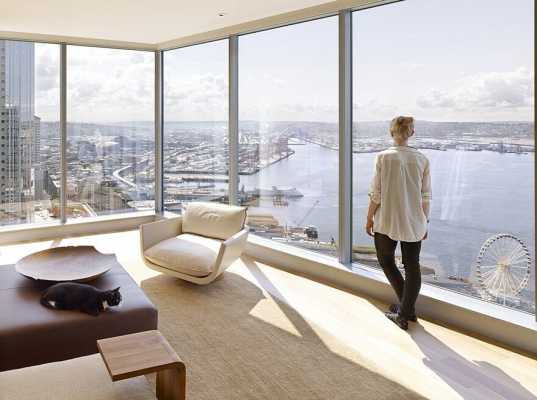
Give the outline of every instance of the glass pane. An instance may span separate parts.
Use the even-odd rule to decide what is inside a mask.
[[[239,50],[239,113],[240,117],[239,194],[240,202],[248,207],[248,224],[252,232],[261,236],[310,250],[332,255],[336,254],[338,226],[338,76],[338,21],[335,16],[240,37]]]
[[[183,203],[196,200],[228,203],[228,141],[227,137],[228,111],[228,41],[225,40],[168,51],[164,55],[164,167],[164,200],[165,210],[180,212]]]
[[[68,91],[67,190],[68,206],[66,211],[68,218],[81,218],[154,209],[154,54],[150,52],[72,46],[68,46],[67,53]]]
[[[415,135],[410,144],[427,156],[431,164],[433,195],[428,239],[423,242],[421,261],[423,281],[470,296],[534,313],[534,242],[534,83],[533,0],[521,0],[511,4],[496,0],[455,1],[433,0],[410,0],[354,13],[354,261],[377,266],[372,240],[364,231],[369,189],[376,153],[392,145],[388,130],[389,120],[398,115],[410,115],[416,118]]]
[[[47,223],[58,220],[59,170],[59,45],[0,40],[0,225],[39,223]]]

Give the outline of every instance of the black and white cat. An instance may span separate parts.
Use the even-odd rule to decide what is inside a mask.
[[[84,284],[66,282],[55,284],[44,291],[41,297],[41,304],[47,307],[62,310],[79,310],[93,316],[98,316],[100,312],[105,311],[108,307],[117,306],[121,303],[122,297],[119,291],[119,287],[113,290],[99,290],[92,286]]]

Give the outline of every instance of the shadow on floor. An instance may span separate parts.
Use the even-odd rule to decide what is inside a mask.
[[[419,322],[417,323],[409,323],[408,333],[424,355],[423,363],[464,399],[471,399],[475,398],[491,400],[537,400],[536,396],[529,391],[516,380],[510,376],[497,366],[486,361],[469,360],[462,356],[453,349],[427,331]],[[383,313],[387,310],[387,306],[379,302],[370,299],[370,303]],[[394,324],[394,329],[398,329]]]
[[[501,368],[486,361],[468,360],[423,328],[418,322],[409,327],[409,334],[425,356],[422,362],[464,398],[469,398],[468,394],[472,392],[481,398],[490,400],[497,399],[515,400],[537,399],[533,394],[526,389],[516,380],[504,372]]]
[[[159,328],[187,365],[187,398],[192,399],[346,399],[353,400],[368,399],[416,399],[422,397],[408,389],[364,367],[360,355],[317,327],[313,327],[289,305],[272,295],[265,296],[260,286],[268,292],[277,293],[276,289],[255,263],[245,261],[246,266],[258,282],[259,287],[248,280],[234,273],[225,273],[222,278],[207,286],[199,286],[163,275],[144,280],[140,285],[159,310]]]

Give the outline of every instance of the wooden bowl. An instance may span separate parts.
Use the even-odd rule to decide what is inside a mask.
[[[27,256],[18,261],[15,266],[16,271],[25,276],[31,279],[55,282],[85,282],[93,280],[110,270],[116,260],[115,255],[108,255],[100,253],[92,246],[68,246],[64,247],[56,247],[37,252]]]

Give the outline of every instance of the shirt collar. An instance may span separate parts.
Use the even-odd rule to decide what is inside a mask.
[[[416,151],[418,150],[414,147],[410,146],[392,146],[388,149],[398,150],[409,151]]]

